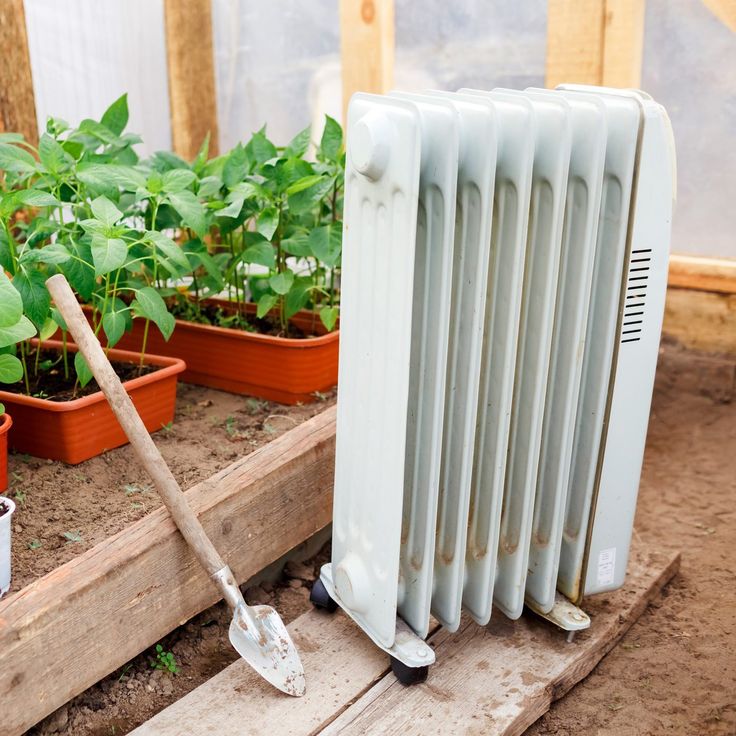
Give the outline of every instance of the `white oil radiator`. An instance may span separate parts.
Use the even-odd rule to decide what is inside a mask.
[[[318,606],[341,607],[391,658],[394,671],[404,684],[423,680],[435,656],[426,639],[432,616],[450,631],[458,629],[463,608],[481,625],[488,624],[493,606],[510,619],[519,618],[525,605],[571,634],[591,624],[581,607],[584,596],[621,587],[624,580],[643,456],[665,298],[675,177],[674,142],[665,109],[640,91],[564,85],[553,91],[537,89],[353,96],[348,113],[332,562],[324,566],[311,598]]]

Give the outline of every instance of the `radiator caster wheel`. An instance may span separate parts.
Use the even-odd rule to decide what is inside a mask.
[[[402,684],[406,686],[422,683],[427,679],[429,666],[410,667],[399,660],[392,656],[391,658],[391,668],[398,681]]]
[[[322,581],[318,578],[313,584],[310,594],[310,602],[317,608],[323,609],[331,613],[335,612],[338,607],[337,603],[331,598]]]

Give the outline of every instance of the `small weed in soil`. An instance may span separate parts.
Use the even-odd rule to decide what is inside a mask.
[[[179,668],[173,653],[168,651],[164,651],[162,644],[157,644],[155,648],[156,652],[156,659],[151,661],[151,666],[155,669],[164,670],[169,672],[172,674],[179,674]]]

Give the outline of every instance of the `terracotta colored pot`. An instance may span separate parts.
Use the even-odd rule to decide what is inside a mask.
[[[102,393],[98,392],[69,401],[52,401],[0,390],[0,400],[13,415],[13,428],[9,435],[9,445],[17,451],[40,457],[76,464],[116,447],[126,444],[127,439]],[[149,432],[155,431],[173,420],[175,404],[177,376],[185,370],[185,363],[178,359],[147,354],[145,364],[159,366],[160,370],[123,382]],[[109,352],[110,360],[138,363],[140,354],[112,348]],[[56,341],[44,341],[44,348],[61,349],[61,343]],[[76,353],[76,346],[69,344],[68,351]]]
[[[0,416],[0,492],[6,491],[7,485],[7,459],[8,437],[8,433],[13,423],[10,415],[6,413]]]
[[[337,384],[339,332],[326,333],[319,319],[310,312],[302,311],[290,319],[293,324],[306,332],[317,332],[319,336],[299,339],[277,337],[228,328],[217,327],[178,320],[171,338],[166,343],[156,328],[149,328],[146,352],[180,358],[186,362],[187,368],[180,378],[186,382],[259,397],[287,404],[307,403],[315,400],[315,392],[329,390]],[[125,335],[116,347],[132,350],[141,350],[144,320],[135,320],[133,330]],[[233,304],[224,300],[207,300],[232,312]],[[248,312],[255,312],[255,305],[248,304]]]

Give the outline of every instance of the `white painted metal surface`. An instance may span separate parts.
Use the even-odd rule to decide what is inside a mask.
[[[4,496],[0,496],[0,502],[6,505],[8,509],[0,518],[0,598],[9,590],[11,581],[11,531],[12,517],[16,507],[14,501]]]
[[[413,94],[395,93],[391,96],[415,104],[419,114],[421,137],[421,159],[414,273],[410,375],[403,505],[398,610],[403,619],[423,637],[428,634],[434,558],[435,524],[440,477],[451,290],[452,286],[459,137],[459,115],[449,101]]]
[[[520,616],[524,602],[558,627],[574,632],[589,625],[589,617],[577,607],[583,595],[619,587],[625,575],[662,319],[675,172],[671,132],[664,110],[641,92],[574,87],[554,91],[532,90],[355,97],[350,107],[333,557],[321,576],[332,595],[383,649],[413,668],[421,665],[430,612],[450,631],[458,628],[462,606],[482,625],[488,622],[494,604],[510,619]]]
[[[336,465],[333,523],[333,571],[336,590],[362,627],[374,633],[375,638],[388,648],[394,643],[396,617],[410,368],[413,278],[420,166],[420,122],[416,106],[406,101],[378,96],[355,95],[349,107],[347,140],[339,376],[341,398],[337,413]]]
[[[572,129],[572,140],[562,240],[562,248],[550,365],[547,383],[545,408],[526,585],[526,600],[541,612],[549,612],[554,605],[562,532],[562,524],[568,485],[574,433],[575,414],[579,392],[598,223],[607,131],[605,109],[602,102],[592,95],[567,95]],[[559,95],[559,92],[535,90],[538,94]]]

